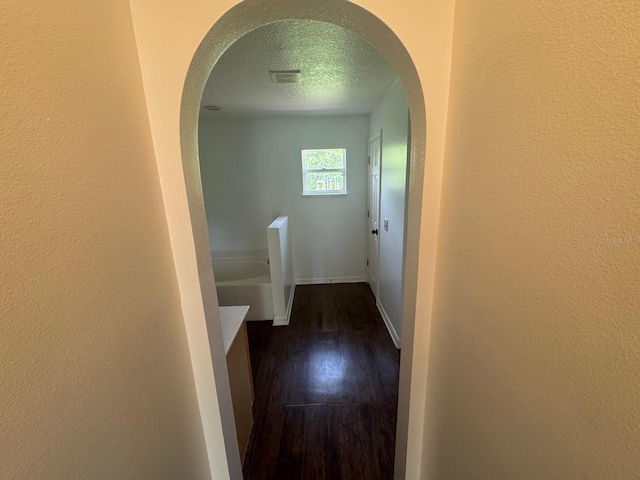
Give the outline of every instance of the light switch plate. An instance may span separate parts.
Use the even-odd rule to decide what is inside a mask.
[[[384,230],[387,231],[388,231],[388,222],[389,222],[387,218],[385,218],[384,221]]]

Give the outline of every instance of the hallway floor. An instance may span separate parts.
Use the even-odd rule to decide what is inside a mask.
[[[375,304],[375,299],[366,283],[298,286],[289,327],[272,327],[270,322],[247,322],[255,391],[254,424],[244,465],[244,477],[248,480],[271,479],[285,480],[344,479],[388,480],[393,478],[393,471],[399,362],[399,351],[395,348]]]

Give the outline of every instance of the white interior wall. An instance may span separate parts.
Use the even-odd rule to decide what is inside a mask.
[[[366,165],[369,116],[333,116],[329,117],[279,117],[244,119],[205,120],[200,122],[199,141],[201,172],[212,252],[226,251],[267,250],[267,227],[278,215],[289,215],[291,220],[295,278],[297,283],[353,281],[365,281],[366,186]],[[301,150],[310,148],[347,148],[347,196],[321,197],[302,197]]]
[[[380,241],[378,291],[378,304],[397,345],[400,343],[402,332],[403,269],[403,252],[404,242],[408,141],[408,131],[409,125],[407,100],[400,81],[396,81],[373,111],[370,118],[370,137],[382,130],[381,190],[380,201],[380,220],[379,233]],[[388,232],[384,228],[384,219],[388,219]]]

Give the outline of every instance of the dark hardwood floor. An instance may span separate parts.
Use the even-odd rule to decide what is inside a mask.
[[[282,480],[348,479],[389,480],[393,477],[399,362],[399,355],[375,306],[375,300],[367,283],[297,286],[290,325],[286,327],[272,327],[270,322],[247,322],[255,391],[254,424],[243,468],[245,480],[275,479]]]

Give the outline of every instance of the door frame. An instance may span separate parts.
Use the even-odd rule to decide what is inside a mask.
[[[382,177],[381,173],[382,153],[382,129],[381,129],[368,139],[367,150],[368,159],[367,162],[367,208],[369,198],[371,185],[370,180],[370,173],[371,164],[370,147],[373,142],[379,139],[380,141],[380,161],[378,183],[378,191],[379,195],[378,202],[378,230],[380,230],[381,191],[381,183]],[[380,234],[378,234],[377,249],[375,253],[377,267],[376,282],[376,291],[372,291],[377,302],[379,291],[380,267],[379,261],[380,257]],[[367,219],[367,224],[366,235],[367,240],[366,245],[366,252],[368,261],[372,256],[369,250],[369,219],[370,212],[368,212]],[[369,279],[368,268],[366,278]]]

